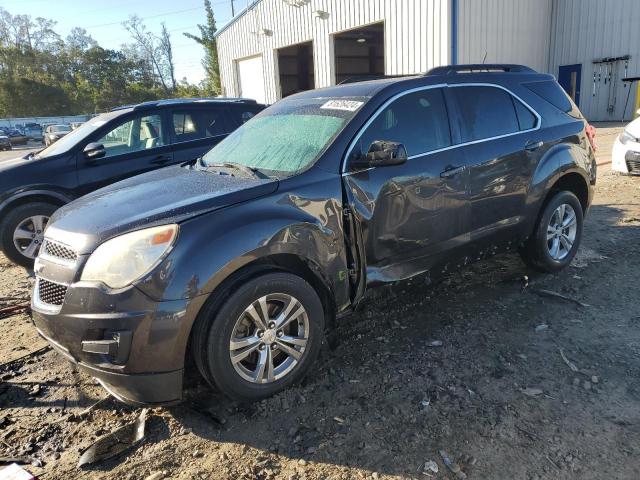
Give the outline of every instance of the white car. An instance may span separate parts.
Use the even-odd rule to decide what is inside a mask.
[[[624,130],[617,138],[614,143],[612,154],[612,170],[629,174],[640,175],[640,117],[634,120],[626,126]]]

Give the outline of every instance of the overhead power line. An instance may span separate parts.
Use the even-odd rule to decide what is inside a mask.
[[[204,10],[204,8],[201,4],[200,6],[183,9],[156,14],[148,16],[140,17],[142,21],[143,20],[151,19],[169,15],[172,15],[191,11],[200,10]],[[120,21],[112,22],[88,26],[84,27],[85,29],[106,27],[107,26],[121,25],[125,20]],[[223,0],[225,1],[212,2],[211,5],[215,5],[228,4],[228,0]],[[217,18],[215,22],[220,22]]]

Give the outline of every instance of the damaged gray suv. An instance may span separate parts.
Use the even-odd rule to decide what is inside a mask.
[[[592,129],[553,78],[516,65],[437,67],[426,75],[355,83],[295,94],[264,110],[195,162],[162,169],[113,184],[62,207],[51,217],[35,267],[36,283],[32,303],[34,321],[40,333],[61,353],[124,402],[152,404],[176,402],[182,398],[183,372],[190,356],[204,378],[231,398],[252,401],[271,395],[301,379],[313,366],[327,329],[358,305],[367,289],[424,274],[434,277],[502,251],[519,251],[527,265],[554,273],[570,264],[581,240],[583,219],[591,203],[596,174]]]

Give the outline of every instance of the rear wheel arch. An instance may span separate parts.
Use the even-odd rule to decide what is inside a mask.
[[[582,207],[583,213],[586,213],[589,205],[589,188],[587,180],[580,174],[576,172],[570,172],[563,175],[554,182],[548,191],[542,206],[541,210],[555,194],[561,191],[569,191],[577,197]]]

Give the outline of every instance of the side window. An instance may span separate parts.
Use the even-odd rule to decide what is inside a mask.
[[[536,127],[537,119],[534,115],[524,104],[514,97],[512,97],[513,102],[515,106],[520,131],[530,130]]]
[[[259,113],[263,108],[255,106],[247,105],[249,106],[241,105],[235,105],[230,107],[229,108],[230,120],[232,124],[238,127],[242,125]]]
[[[442,90],[438,88],[423,90],[402,96],[382,110],[360,137],[355,154],[366,154],[371,144],[376,140],[400,142],[404,145],[409,156],[417,155],[446,147],[451,145],[451,134],[446,106]]]
[[[457,101],[460,118],[461,134],[463,143],[518,132],[520,128],[511,94],[499,88],[484,86],[451,87],[451,91]]]
[[[220,135],[229,133],[224,121],[224,110],[216,107],[214,108],[206,108],[175,110],[172,114],[172,122],[176,142],[182,142]]]
[[[102,137],[95,141],[104,145],[106,153],[105,157],[110,157],[150,149],[164,145],[161,118],[159,115],[146,115],[148,116],[137,117],[120,124],[114,128]]]

